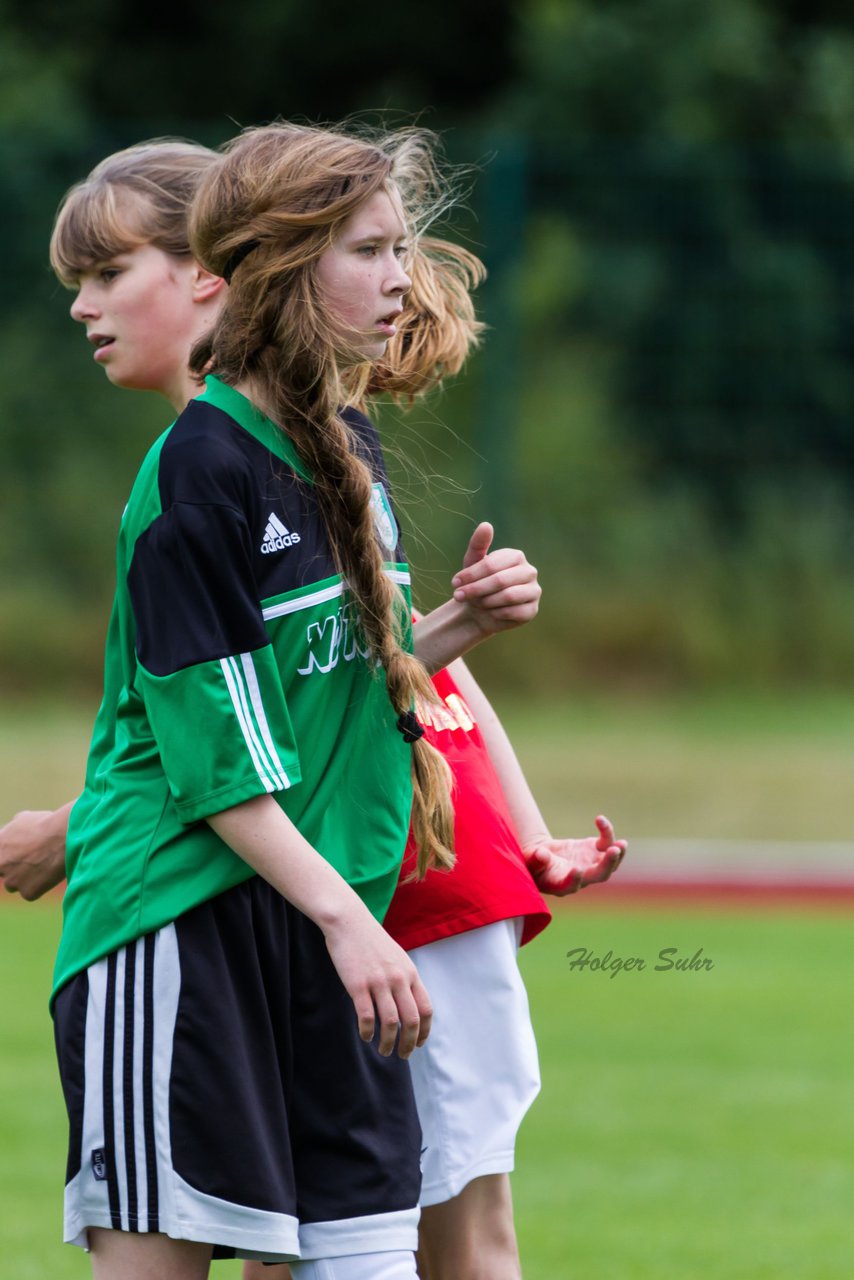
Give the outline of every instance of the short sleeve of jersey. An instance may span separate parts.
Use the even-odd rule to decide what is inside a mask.
[[[293,730],[279,674],[254,588],[249,531],[243,512],[226,504],[177,501],[160,513],[136,539],[128,573],[128,587],[136,623],[137,681],[178,813],[184,823],[194,822],[260,794],[282,791],[301,779]]]

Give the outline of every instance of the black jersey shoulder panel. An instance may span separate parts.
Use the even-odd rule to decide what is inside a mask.
[[[161,506],[164,512],[176,502],[219,503],[243,509],[253,489],[268,482],[276,467],[292,476],[293,472],[277,459],[258,441],[222,410],[204,401],[192,400],[172,428],[161,450],[158,476]]]

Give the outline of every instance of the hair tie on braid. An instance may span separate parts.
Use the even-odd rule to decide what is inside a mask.
[[[420,739],[424,734],[424,729],[418,721],[413,712],[408,711],[401,714],[397,719],[396,726],[403,736],[405,743],[410,744]]]
[[[258,247],[260,242],[256,239],[246,241],[246,242],[236,248],[230,256],[222,270],[222,278],[230,285],[235,270],[242,262],[248,254]]]

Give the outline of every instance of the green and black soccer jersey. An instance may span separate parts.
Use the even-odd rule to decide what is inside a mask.
[[[84,792],[71,813],[67,847],[68,884],[54,990],[80,969],[255,874],[216,836],[204,818],[258,795],[272,794],[309,842],[337,869],[381,920],[395,887],[411,807],[410,750],[397,730],[382,672],[367,660],[343,581],[335,569],[312,485],[287,437],[235,390],[211,378],[203,395],[193,401],[148,453],[122,520],[117,553],[117,592],[107,641],[105,694],[93,735]],[[348,421],[375,474],[374,511],[390,574],[408,602],[408,570],[402,558],[376,436],[367,418],[348,412]]]

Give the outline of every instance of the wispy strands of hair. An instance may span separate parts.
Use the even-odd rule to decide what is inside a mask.
[[[414,239],[422,237],[460,203],[462,182],[445,169],[440,169],[436,159],[438,153],[439,141],[436,135],[422,129],[404,129],[393,133],[393,151],[390,177],[399,191],[409,218],[411,234]]]
[[[413,255],[409,270],[412,285],[405,301],[404,311],[397,324],[397,333],[388,346],[384,358],[372,369],[367,394],[389,394],[399,401],[409,403],[459,371],[470,353],[479,343],[484,326],[476,317],[471,292],[485,277],[484,265],[469,250],[440,239],[422,236]]]

